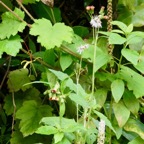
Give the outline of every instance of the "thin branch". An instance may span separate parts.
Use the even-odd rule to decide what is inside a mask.
[[[10,66],[11,61],[11,57],[10,55],[8,64],[7,69],[4,76],[0,85],[0,89],[1,89],[6,78],[8,74]]]
[[[19,0],[16,0],[17,2],[20,6],[30,18],[34,21],[35,19],[34,18],[27,10]]]
[[[27,26],[30,27],[32,26],[26,22],[18,15],[13,11],[6,5],[1,1],[0,2],[1,6],[2,5],[9,11],[19,20],[22,22],[26,23]]]
[[[14,92],[12,92],[12,96],[13,108],[14,108],[13,113],[12,126],[12,134],[14,130],[15,115],[16,113],[16,107],[14,95]]]

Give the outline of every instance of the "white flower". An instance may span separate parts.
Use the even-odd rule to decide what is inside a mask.
[[[89,44],[84,44],[86,45],[82,45],[78,47],[77,52],[80,54],[86,49],[89,47]]]
[[[100,18],[97,16],[93,16],[90,22],[91,26],[97,28],[101,28],[102,27]]]
[[[105,121],[104,120],[100,120],[98,130],[98,135],[97,144],[104,144],[105,138]]]

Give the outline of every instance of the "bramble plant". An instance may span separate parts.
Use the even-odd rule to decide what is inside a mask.
[[[107,9],[107,14],[103,5],[96,15],[94,6],[86,6],[85,14],[89,27],[81,26],[73,26],[66,19],[67,24],[64,23],[64,18],[61,13],[62,9],[54,5],[54,0],[16,0],[16,4],[10,1],[0,0],[0,4],[3,8],[1,12],[0,35],[0,68],[7,70],[2,75],[0,89],[1,89],[0,96],[4,101],[0,106],[0,128],[1,134],[0,139],[0,143],[23,144],[110,144],[140,144],[144,143],[144,124],[140,117],[144,110],[144,91],[143,87],[144,79],[143,75],[144,71],[144,60],[143,56],[144,50],[144,32],[137,30],[134,28],[144,26],[141,22],[141,18],[137,19],[134,13],[132,15],[133,21],[126,21],[122,16],[122,11],[117,20],[112,20],[112,0],[108,0]],[[120,0],[113,6],[120,7],[124,7],[128,11],[127,6],[132,13],[135,9],[136,14],[140,12],[144,6],[140,0],[134,8],[127,0]],[[91,0],[85,0],[86,5],[91,4]],[[108,24],[105,26],[105,21]],[[8,91],[5,88],[7,85]]]

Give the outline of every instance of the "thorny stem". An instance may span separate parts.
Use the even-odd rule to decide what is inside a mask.
[[[20,6],[26,13],[34,22],[35,19],[34,18],[27,10],[19,0],[16,0],[17,2]]]
[[[0,0],[0,4],[1,4],[9,11],[17,18],[19,19],[17,20],[21,20],[19,21],[26,23],[27,26],[30,27],[32,26],[26,22],[18,15],[13,11],[6,5],[1,1]]]

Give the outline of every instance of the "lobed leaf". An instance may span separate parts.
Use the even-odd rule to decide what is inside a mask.
[[[39,123],[42,118],[47,116],[51,116],[52,115],[51,110],[52,112],[52,108],[50,106],[46,105],[38,105],[38,103],[37,102],[33,100],[29,100],[24,102],[22,107],[16,112],[16,118],[21,120],[20,123],[19,128],[20,126],[20,131],[21,131],[24,137],[30,135],[34,133],[40,125]]]
[[[24,22],[22,22],[17,18],[10,12],[5,12],[2,16],[2,23],[0,25],[0,39],[10,38],[10,36],[15,36],[18,32],[22,32],[24,29],[26,25],[26,23]],[[23,19],[24,19],[24,11],[23,13],[20,9],[16,8],[15,8],[14,12],[20,17]]]
[[[22,41],[22,39],[17,35],[15,36],[13,36],[8,39],[0,40],[0,47],[1,45],[0,50],[0,59],[1,57],[4,52],[8,54],[8,55],[15,56],[17,55],[19,51],[22,47],[21,43]]]
[[[30,82],[30,77],[28,75],[28,69],[16,69],[18,70],[11,71],[8,76],[8,82],[7,80],[8,87],[10,92],[15,92],[20,90],[20,89],[24,91],[32,86],[30,85],[22,86],[25,84]]]
[[[47,49],[50,49],[56,47],[60,47],[61,45],[64,41],[70,43],[72,41],[73,31],[70,27],[67,26],[62,23],[57,23],[53,25],[55,26],[52,26],[51,22],[48,20],[44,18],[36,20],[35,19],[35,23],[33,25],[32,23],[32,28],[30,30],[30,34],[36,36],[38,36],[37,41],[43,46]]]

